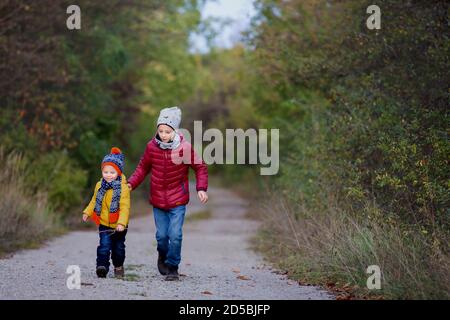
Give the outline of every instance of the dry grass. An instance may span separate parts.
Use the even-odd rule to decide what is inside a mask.
[[[262,215],[263,227],[255,242],[256,247],[263,251],[268,257],[280,267],[288,271],[290,275],[301,282],[348,288],[351,294],[359,298],[381,296],[388,299],[428,299],[435,298],[448,299],[450,291],[450,262],[448,252],[442,252],[446,244],[443,237],[426,235],[416,232],[407,232],[395,221],[383,219],[379,210],[370,204],[358,212],[341,209],[333,198],[328,199],[324,210],[313,212],[300,204],[292,205],[282,198],[268,196],[263,205],[259,205],[258,210]],[[369,275],[365,272],[369,265],[378,265],[382,273],[381,290],[368,290],[365,284]]]
[[[27,189],[26,180],[24,173],[24,162],[21,156],[17,154],[4,155],[4,151],[0,149],[0,162],[3,163],[3,167],[0,171],[0,217],[1,221],[0,236],[0,255],[14,250],[19,248],[34,247],[44,240],[59,232],[57,219],[47,205],[47,199],[45,193],[35,194],[30,194]]]

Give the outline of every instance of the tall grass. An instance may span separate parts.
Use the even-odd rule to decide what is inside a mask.
[[[357,297],[383,296],[388,299],[450,299],[450,261],[448,252],[443,249],[448,246],[448,237],[438,231],[431,237],[412,227],[406,228],[393,219],[387,219],[373,203],[368,203],[365,207],[358,210],[351,208],[343,208],[330,191],[329,196],[320,210],[309,209],[301,203],[296,203],[267,191],[265,195],[266,200],[255,208],[262,217],[263,227],[255,242],[257,248],[265,252],[269,258],[280,267],[288,271],[292,277],[304,282],[345,288]],[[381,290],[368,290],[366,284],[369,276],[366,272],[368,265],[379,265],[382,275]]]
[[[14,250],[19,248],[30,247],[34,246],[53,235],[59,230],[59,222],[47,203],[47,196],[44,192],[32,193],[27,186],[27,178],[25,169],[26,163],[21,155],[14,153],[6,155],[0,147],[0,162],[3,164],[0,173],[0,255]]]

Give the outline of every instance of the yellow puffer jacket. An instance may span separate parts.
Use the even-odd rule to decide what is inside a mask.
[[[120,213],[117,222],[113,223],[109,221],[110,213],[110,206],[112,198],[113,193],[112,189],[106,191],[102,204],[100,219],[100,224],[112,228],[116,228],[117,224],[120,224],[126,227],[128,225],[130,212],[130,191],[127,185],[127,181],[126,177],[122,174],[122,179],[120,205]],[[90,202],[83,212],[83,213],[88,215],[90,218],[94,214],[94,210],[96,201],[97,192],[101,185],[101,180],[95,185],[94,193]]]

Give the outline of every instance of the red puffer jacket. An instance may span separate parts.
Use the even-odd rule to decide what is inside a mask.
[[[151,173],[151,186],[149,198],[149,202],[154,206],[166,210],[181,205],[186,205],[189,201],[189,193],[188,172],[190,166],[195,171],[196,179],[196,187],[197,191],[207,191],[208,185],[208,173],[206,164],[199,158],[191,144],[180,134],[181,140],[180,146],[174,150],[166,149],[168,150],[161,149],[157,143],[155,137],[148,143],[145,151],[136,169],[127,182],[131,184],[133,190],[139,186],[150,171]]]

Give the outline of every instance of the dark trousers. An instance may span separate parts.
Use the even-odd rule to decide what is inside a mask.
[[[114,267],[119,267],[123,265],[125,258],[125,240],[127,229],[122,232],[118,232],[111,228],[99,224],[99,236],[100,240],[99,245],[97,248],[97,266],[104,266],[108,271],[110,264],[110,259],[111,257]]]

